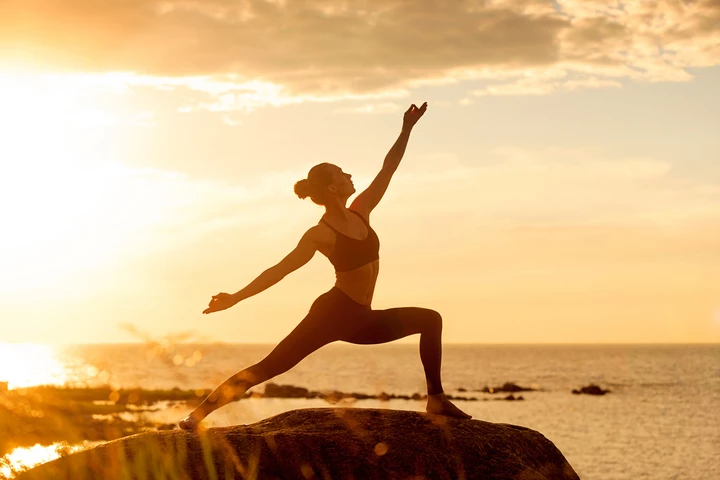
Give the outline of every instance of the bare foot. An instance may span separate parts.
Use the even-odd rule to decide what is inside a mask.
[[[469,419],[473,417],[465,413],[448,400],[444,393],[433,395],[428,395],[426,410],[428,413],[441,415],[465,419]]]
[[[200,421],[191,415],[190,415],[185,418],[179,422],[179,427],[184,430],[189,431],[194,431],[198,430],[200,425]]]

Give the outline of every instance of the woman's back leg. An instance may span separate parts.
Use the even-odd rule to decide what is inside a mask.
[[[261,361],[231,376],[212,392],[206,398],[189,416],[185,424],[191,427],[195,425],[215,410],[242,397],[250,388],[289,370],[310,354],[328,343],[338,340],[322,314],[314,313],[309,313],[291,333],[287,336]]]

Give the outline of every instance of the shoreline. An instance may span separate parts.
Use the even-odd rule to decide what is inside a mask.
[[[167,390],[147,389],[114,389],[108,385],[98,387],[69,387],[47,386],[29,387],[0,391],[0,425],[3,425],[4,435],[0,435],[0,458],[16,447],[27,447],[35,444],[48,445],[56,442],[107,441],[148,430],[171,429],[176,425],[151,421],[147,414],[172,407],[191,408],[197,405],[210,393],[210,389],[185,389],[175,388]],[[400,395],[383,392],[376,394],[337,391],[313,391],[293,385],[279,385],[268,381],[261,392],[252,390],[244,394],[242,399],[319,399],[330,405],[348,404],[364,400],[387,402],[391,400],[426,401],[426,394]],[[517,392],[533,391],[533,389],[507,383],[501,387],[485,387],[484,391],[472,392],[463,389],[463,395],[448,394],[449,400],[473,402],[493,400],[522,401],[525,397],[515,396]]]

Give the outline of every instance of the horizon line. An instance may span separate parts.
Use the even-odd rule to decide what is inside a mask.
[[[720,342],[539,342],[535,343],[531,342],[443,342],[443,346],[561,346],[660,346],[664,345],[671,346],[698,346],[702,345],[715,346],[720,346]],[[174,345],[275,345],[279,342],[243,342],[214,340],[190,342],[181,341],[177,342],[165,342],[161,339],[150,341],[100,342],[58,343],[23,341],[6,341],[0,340],[0,344],[29,344],[55,346],[124,345],[136,345],[166,343]],[[365,346],[388,345],[417,345],[417,342],[395,342],[372,345],[357,345],[345,342],[334,342],[324,346],[342,345]]]

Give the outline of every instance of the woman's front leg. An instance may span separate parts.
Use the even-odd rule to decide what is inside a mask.
[[[447,399],[444,393],[441,378],[442,340],[442,317],[437,311],[425,308],[415,307],[402,307],[382,310],[370,310],[359,324],[359,328],[341,339],[350,343],[359,344],[376,344],[387,343],[414,334],[420,333],[419,352],[426,379],[428,392],[427,412],[462,418],[471,418],[471,416],[461,411]]]

